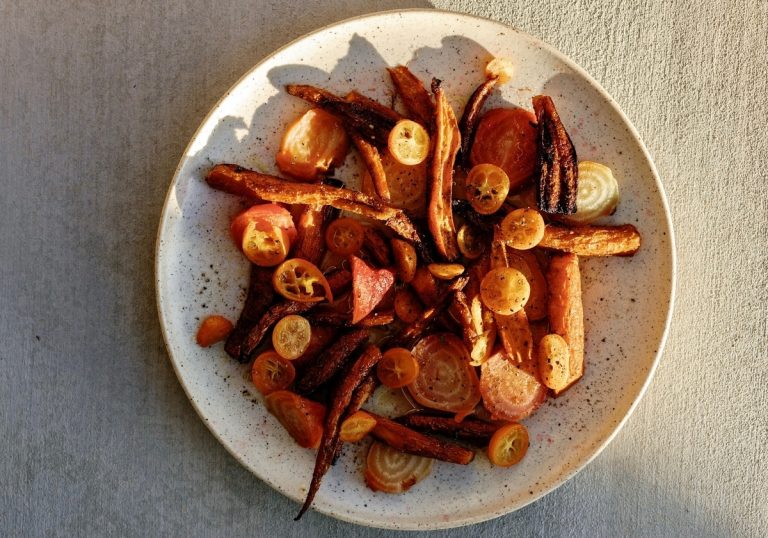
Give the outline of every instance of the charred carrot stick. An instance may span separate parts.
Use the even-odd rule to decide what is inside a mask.
[[[325,223],[331,219],[329,206],[316,206],[306,205],[302,211],[299,217],[297,225],[297,233],[296,246],[293,255],[295,257],[305,259],[316,265],[320,263],[325,252],[325,244],[323,234]]]
[[[252,265],[250,274],[248,291],[243,308],[233,330],[228,337],[225,343],[225,350],[232,358],[240,360],[241,348],[244,341],[253,327],[257,325],[259,321],[274,301],[275,294],[271,282],[271,269]]]
[[[295,85],[286,85],[287,92],[325,110],[341,119],[348,129],[356,132],[371,143],[379,147],[386,147],[389,132],[397,121],[388,114],[383,114],[378,107],[371,106],[369,102],[349,101],[321,88],[308,85]]]
[[[444,260],[452,261],[458,258],[459,253],[452,210],[452,190],[454,165],[461,141],[461,137],[456,119],[438,79],[432,79],[432,90],[435,97],[435,111],[433,125],[433,148],[431,161],[428,168],[430,190],[427,220],[437,250]]]
[[[467,465],[473,460],[475,452],[457,444],[425,435],[410,428],[391,420],[369,412],[376,419],[377,423],[371,433],[376,438],[392,447],[407,453],[415,455],[463,465]]]
[[[371,227],[366,227],[364,238],[364,245],[380,267],[387,267],[392,265],[392,255],[388,241],[381,232]]]
[[[296,384],[296,392],[303,394],[311,393],[334,376],[354,353],[358,349],[366,342],[369,336],[369,331],[363,328],[351,331],[342,336],[322,353],[317,358],[307,369]]]
[[[496,85],[498,78],[494,77],[488,79],[477,87],[465,106],[463,113],[458,125],[461,135],[461,141],[460,160],[463,167],[467,170],[471,169],[470,157],[471,147],[474,140],[476,125],[478,120],[483,106],[491,92]]]
[[[307,317],[313,326],[326,326],[351,327],[351,312],[343,312],[332,310],[316,310]]]
[[[357,388],[371,372],[381,358],[381,352],[375,345],[369,345],[352,365],[335,390],[331,401],[331,405],[325,420],[324,429],[317,456],[312,479],[306,499],[295,520],[299,520],[310,506],[318,490],[323,477],[330,467],[336,453],[341,419],[349,409],[354,393]]]
[[[537,121],[537,166],[539,170],[538,199],[538,208],[545,213],[572,214],[576,212],[576,199],[578,188],[578,159],[575,149],[550,96],[538,95],[531,98]]]
[[[385,170],[382,162],[381,155],[375,146],[356,133],[352,133],[351,138],[362,158],[371,177],[376,194],[385,202],[390,202],[391,196]]]
[[[373,312],[361,320],[356,324],[352,326],[350,313],[331,311],[315,311],[307,317],[313,326],[346,327],[373,327],[387,325],[394,321],[394,311],[390,310],[386,310],[378,312]]]
[[[470,279],[466,275],[453,280],[431,307],[425,309],[418,319],[413,323],[401,331],[391,342],[389,347],[403,347],[410,348],[415,342],[438,316],[444,311],[452,297],[454,292],[462,290]]]
[[[416,268],[414,275],[410,282],[411,286],[418,297],[424,305],[433,305],[437,300],[439,296],[439,288],[437,280],[431,273],[426,266],[422,265]]]
[[[370,397],[379,385],[378,377],[371,373],[365,378],[355,390],[349,406],[347,414],[350,415],[360,410]]]
[[[329,205],[341,210],[346,210],[359,215],[381,221],[401,237],[413,243],[417,250],[426,250],[418,232],[403,210],[397,209],[359,191],[326,185],[291,182],[278,177],[260,173],[232,164],[218,164],[206,175],[206,181],[212,188],[240,196],[280,203],[315,205]]]
[[[320,265],[326,250],[324,234],[329,223],[338,218],[340,211],[332,206],[306,205],[302,211],[297,224],[297,237],[293,257],[305,259],[316,265]],[[344,186],[343,182],[335,178],[325,178],[321,183],[339,188]]]
[[[395,315],[393,310],[385,310],[387,311],[373,312],[361,320],[357,325],[361,327],[373,327],[387,325],[394,322]]]
[[[635,227],[630,224],[610,226],[583,225],[567,227],[550,224],[545,227],[545,233],[540,244],[542,248],[565,252],[569,252],[581,256],[632,256],[639,250],[641,243],[641,236]]]
[[[263,340],[267,333],[279,320],[288,315],[305,313],[316,307],[318,303],[304,303],[293,301],[285,301],[271,306],[251,330],[243,341],[240,350],[239,361],[243,363],[247,362]],[[327,276],[328,282],[334,295],[341,292],[351,281],[351,272],[344,270],[340,270]],[[268,281],[271,288],[271,276]]]
[[[494,225],[499,224],[507,212],[502,210],[492,215],[481,215],[476,212],[466,200],[452,200],[452,206],[453,212],[460,217],[479,230],[483,231],[492,229]]]
[[[302,303],[294,301],[286,301],[271,306],[254,327],[250,331],[247,336],[243,341],[240,350],[239,362],[244,363],[250,360],[254,352],[262,342],[268,332],[279,320],[288,315],[299,315],[311,310],[316,303]]]
[[[388,184],[380,153],[376,146],[357,133],[353,131],[349,133],[355,146],[360,154],[370,175],[376,192],[381,199],[386,202],[390,202],[390,193]],[[394,122],[398,121],[402,118],[397,112],[357,92],[353,91],[346,96],[347,101],[360,103],[376,109],[380,113],[393,119]]]
[[[476,419],[467,418],[457,423],[453,417],[446,417],[417,412],[396,418],[395,421],[405,426],[424,433],[436,433],[467,441],[479,445],[486,445],[499,426],[495,424]]]
[[[350,286],[352,277],[351,272],[345,269],[339,269],[327,275],[327,280],[334,296],[338,296]]]
[[[345,95],[347,100],[367,107],[374,111],[381,116],[389,119],[394,122],[404,119],[402,115],[392,108],[386,106],[373,99],[366,96],[354,90]]]
[[[463,291],[454,292],[452,301],[447,310],[451,315],[460,325],[464,342],[468,349],[473,349],[474,343],[479,335],[476,330],[468,300]]]
[[[432,120],[434,113],[434,105],[429,93],[419,78],[405,66],[400,65],[393,68],[387,68],[388,72],[397,92],[411,116],[428,129],[432,127]]]
[[[291,363],[300,375],[336,338],[339,332],[338,327],[326,326],[321,326],[312,324],[311,335],[309,345],[303,354],[297,358],[292,360]]]
[[[578,255],[572,254],[563,254],[554,256],[551,261],[547,276],[550,288],[548,307],[548,316],[552,332],[563,337],[569,346],[570,354],[568,384],[561,389],[555,392],[556,397],[563,392],[581,378],[584,372],[584,323],[581,280]]]

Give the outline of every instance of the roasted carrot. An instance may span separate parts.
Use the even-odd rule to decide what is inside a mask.
[[[271,284],[272,269],[251,265],[251,269],[247,294],[243,308],[233,330],[228,337],[225,343],[225,350],[232,358],[240,360],[241,355],[241,347],[252,328],[256,326],[261,318],[274,301],[274,290]]]
[[[578,257],[573,254],[565,254],[552,257],[547,275],[550,290],[548,311],[550,327],[552,332],[561,336],[567,343],[570,350],[570,356],[568,385],[555,393],[560,394],[574,383],[583,375],[584,367],[584,332],[583,309],[581,291],[581,281]]]
[[[330,408],[326,416],[323,433],[318,452],[312,479],[306,499],[295,520],[299,519],[311,505],[323,477],[330,467],[335,456],[338,446],[340,421],[349,408],[355,391],[371,372],[381,358],[381,353],[376,346],[369,345],[354,362],[334,391]]]
[[[394,320],[394,311],[390,310],[373,312],[361,320],[357,325],[361,327],[374,327],[391,324]]]
[[[371,254],[373,258],[380,267],[386,267],[392,265],[392,255],[389,244],[386,237],[379,231],[370,226],[365,228],[364,245],[367,251]]]
[[[471,350],[475,342],[479,335],[474,324],[470,307],[466,295],[461,291],[456,291],[448,308],[449,313],[459,324],[461,328],[463,340],[467,348]]]
[[[278,177],[249,170],[233,164],[217,164],[206,176],[207,183],[213,188],[244,197],[281,203],[298,204],[329,205],[341,210],[346,210],[356,214],[384,222],[391,229],[403,238],[413,243],[417,250],[426,250],[419,234],[413,224],[404,212],[358,191],[325,185],[291,182]]]
[[[469,280],[468,276],[462,276],[451,282],[448,287],[444,290],[431,307],[425,309],[418,319],[403,330],[390,341],[389,347],[411,347],[421,336],[424,332],[437,317],[442,314],[452,298],[454,292],[462,290]]]
[[[583,225],[567,227],[550,224],[546,226],[544,236],[539,246],[549,249],[576,254],[582,256],[632,256],[639,250],[641,242],[640,234],[634,226],[630,224],[618,226],[605,226]]]
[[[369,108],[377,114],[390,120],[395,123],[404,118],[401,114],[395,110],[383,104],[354,90],[346,94],[346,100]]]
[[[371,372],[360,384],[354,391],[348,410],[348,414],[351,414],[361,409],[362,407],[372,395],[379,384],[378,378]]]
[[[386,174],[382,161],[381,154],[377,148],[360,135],[353,133],[351,137],[355,146],[360,154],[370,175],[376,194],[385,202],[390,202],[390,192]]]
[[[528,301],[525,306],[525,311],[529,320],[541,320],[547,316],[547,282],[536,254],[531,250],[513,250],[507,249],[507,261],[510,267],[517,269],[524,274],[530,286],[530,295]]]
[[[196,335],[196,343],[202,347],[208,347],[218,342],[226,339],[233,329],[233,324],[226,318],[220,315],[212,315],[205,318],[201,324]]]
[[[400,239],[395,238],[391,240],[391,246],[394,258],[395,264],[397,268],[398,276],[403,282],[407,283],[411,282],[415,275],[418,260],[416,251],[413,246],[409,243]]]
[[[293,257],[305,259],[316,265],[320,265],[326,250],[326,245],[324,239],[324,231],[328,224],[338,216],[339,211],[331,206],[320,206],[306,205],[302,211],[297,224],[297,235],[296,244]]]
[[[500,425],[472,418],[465,418],[459,423],[452,417],[441,416],[422,412],[417,412],[401,416],[395,419],[400,424],[421,432],[442,434],[457,439],[465,440],[478,445],[486,445]]]
[[[431,128],[435,107],[428,91],[420,80],[406,66],[400,65],[393,68],[387,68],[388,72],[397,92],[410,115],[417,121],[427,128]]]
[[[473,460],[475,452],[456,444],[425,435],[387,418],[368,412],[378,421],[371,433],[376,438],[392,447],[407,453],[419,456],[426,457],[457,464],[467,465]]]
[[[433,79],[432,88],[436,104],[435,108],[433,133],[434,141],[432,159],[429,167],[430,193],[428,212],[428,224],[438,252],[445,260],[454,261],[459,255],[452,210],[452,199],[453,169],[461,138],[457,122],[452,109],[437,79]]]
[[[270,307],[255,326],[251,329],[241,346],[239,360],[242,363],[248,362],[271,328],[281,319],[288,315],[299,315],[311,310],[316,303],[304,303],[293,301],[284,301],[276,304]]]
[[[362,381],[354,391],[348,408],[344,416],[348,417],[359,411],[362,407],[373,394],[379,384],[377,376],[372,372]],[[334,457],[333,464],[340,456],[343,443],[340,438],[337,442],[337,446]]]
[[[252,329],[242,343],[240,352],[239,361],[243,363],[248,361],[261,343],[268,332],[279,320],[288,315],[305,313],[316,307],[318,303],[305,303],[294,301],[284,301],[271,306]],[[334,295],[338,294],[346,288],[351,281],[351,272],[344,270],[340,270],[328,275],[328,282]],[[271,288],[271,277],[269,281]]]
[[[344,312],[336,310],[326,309],[318,309],[307,316],[313,326],[347,327],[351,327],[351,312]]]
[[[527,363],[532,360],[533,342],[528,320],[524,309],[522,309],[511,315],[506,315],[494,314],[497,327],[498,335],[506,352],[511,359],[518,363]]]
[[[553,100],[548,96],[538,95],[531,98],[537,121],[537,164],[539,171],[538,200],[538,208],[545,213],[572,214],[576,212],[576,199],[578,187],[578,171],[576,151],[554,105]]]
[[[298,373],[300,373],[312,363],[336,338],[339,332],[338,327],[326,326],[312,324],[310,342],[308,347],[301,356],[291,361]]]
[[[458,125],[461,135],[461,164],[467,170],[471,169],[470,154],[471,148],[475,133],[476,124],[483,106],[491,92],[498,82],[498,77],[492,77],[485,81],[476,88],[466,105]]]
[[[421,301],[428,306],[434,304],[439,295],[439,290],[437,281],[434,276],[430,272],[426,266],[423,265],[416,268],[414,275],[410,282],[411,286]]]
[[[371,313],[355,324],[352,324],[351,313],[326,310],[314,312],[307,317],[313,326],[340,327],[361,327],[366,328],[387,325],[394,321],[394,311],[390,310],[385,310]]]
[[[355,132],[373,144],[379,147],[385,147],[389,132],[396,122],[390,114],[384,114],[376,107],[360,101],[348,101],[326,90],[308,85],[294,85],[286,85],[286,89],[289,94],[303,99],[327,111],[341,119],[347,129]]]
[[[371,143],[362,136],[353,131],[350,135],[367,168],[373,183],[374,189],[380,198],[386,202],[390,202],[390,193],[385,170],[382,162],[382,158],[381,154],[375,145]],[[389,117],[396,123],[402,116],[394,110],[383,105],[357,92],[353,91],[346,96],[347,101],[354,102],[367,106],[378,111],[381,115]]]
[[[361,328],[349,332],[343,335],[335,342],[318,356],[316,360],[308,367],[296,384],[296,392],[303,394],[311,393],[334,376],[360,347],[367,341],[369,334],[367,329]]]
[[[376,419],[365,411],[358,411],[348,415],[343,421],[340,428],[340,435],[339,440],[342,444],[345,442],[352,443],[356,443],[362,440],[376,426]]]
[[[305,448],[317,448],[321,439],[324,419],[327,413],[324,405],[302,397],[288,390],[278,390],[265,396],[265,404],[268,411],[275,416],[299,445]]]

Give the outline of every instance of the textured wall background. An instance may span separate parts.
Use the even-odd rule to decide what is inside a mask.
[[[385,536],[376,530],[355,527],[311,512],[300,525],[291,521],[296,506],[253,477],[221,448],[188,403],[167,360],[156,317],[152,271],[154,238],[165,189],[185,145],[209,108],[240,75],[275,48],[322,25],[372,10],[433,5],[427,2],[324,0],[286,5],[279,1],[49,2],[0,3],[0,435],[0,533],[6,536],[167,535],[200,536]],[[560,489],[519,512],[476,527],[434,535],[637,536],[767,536],[768,532],[768,264],[767,139],[764,132],[768,113],[768,3],[764,0],[705,1],[535,0],[520,3],[441,0],[434,7],[474,13],[500,20],[544,39],[578,62],[612,94],[641,133],[665,182],[676,228],[679,262],[679,296],[667,349],[652,385],[629,423],[600,457]]]

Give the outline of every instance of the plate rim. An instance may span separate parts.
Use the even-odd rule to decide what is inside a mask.
[[[160,276],[162,255],[162,238],[167,225],[171,197],[185,163],[190,149],[201,132],[227,97],[245,80],[271,58],[298,43],[334,28],[340,27],[350,23],[392,15],[405,14],[436,14],[495,24],[525,37],[575,71],[605,99],[610,107],[617,113],[637,143],[650,167],[656,187],[660,193],[666,226],[669,232],[669,248],[671,284],[668,299],[668,306],[660,340],[649,371],[637,395],[620,421],[614,425],[610,434],[598,444],[591,455],[558,478],[550,487],[539,491],[508,510],[497,511],[446,521],[435,521],[428,525],[400,525],[367,521],[342,512],[312,508],[317,512],[345,522],[375,528],[391,530],[435,530],[455,528],[482,523],[517,511],[539,500],[566,483],[593,461],[613,440],[623,428],[643,398],[654,377],[664,351],[670,330],[677,292],[677,253],[674,229],[667,194],[653,159],[637,129],[610,94],[582,67],[552,45],[539,38],[501,21],[468,13],[439,9],[405,8],[370,12],[333,22],[301,35],[265,55],[232,84],[212,106],[201,121],[183,151],[174,172],[163,202],[154,250],[155,258],[154,269],[156,306],[166,352],[179,382],[193,408],[207,428],[228,453],[253,475],[294,502],[301,502],[271,480],[256,473],[243,460],[222,438],[205,416],[201,407],[193,397],[180,371],[179,364],[172,352],[163,307]]]

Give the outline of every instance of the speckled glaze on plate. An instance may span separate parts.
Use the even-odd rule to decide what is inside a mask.
[[[582,160],[597,160],[612,167],[623,195],[617,213],[605,221],[636,224],[643,237],[642,249],[634,258],[589,259],[582,262],[586,336],[586,372],[584,378],[560,399],[551,399],[526,422],[532,443],[525,459],[512,469],[492,468],[482,451],[468,467],[436,462],[431,476],[403,495],[376,494],[365,487],[362,476],[365,447],[350,446],[325,478],[313,506],[321,512],[351,522],[385,528],[426,530],[472,524],[519,509],[567,481],[605,447],[629,416],[650,381],[661,352],[672,309],[675,275],[674,245],[670,218],[663,190],[650,157],[631,124],[604,90],[579,67],[543,42],[496,22],[456,13],[418,10],[380,13],[341,22],[296,40],[257,65],[232,87],[205,119],[183,156],[170,187],[158,232],[156,270],[158,307],[167,348],[177,374],[194,407],[220,442],[248,469],[291,499],[302,500],[310,482],[315,452],[299,448],[263,407],[262,400],[249,382],[246,368],[227,357],[220,345],[202,350],[193,341],[200,319],[215,312],[236,320],[244,298],[248,266],[227,235],[230,218],[245,206],[238,198],[208,189],[202,177],[215,162],[231,162],[275,174],[274,158],[284,126],[308,106],[282,91],[286,83],[312,83],[342,94],[353,88],[389,104],[393,93],[384,67],[404,63],[423,79],[440,78],[457,113],[482,77],[484,64],[494,55],[513,58],[518,68],[514,80],[493,95],[487,107],[508,103],[530,108],[530,96],[541,93],[552,96]],[[356,184],[362,165],[352,153],[336,176]]]

